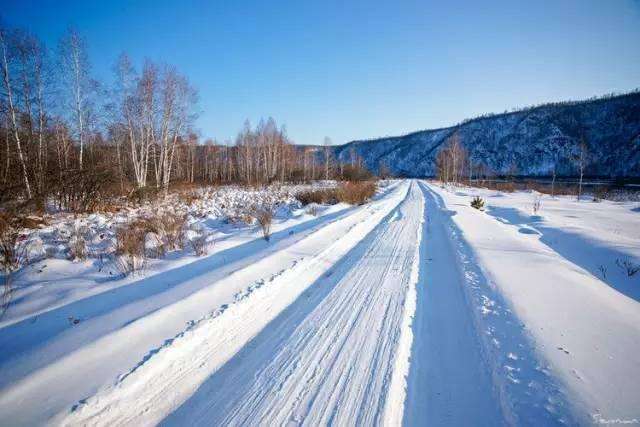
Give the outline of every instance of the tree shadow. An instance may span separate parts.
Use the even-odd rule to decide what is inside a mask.
[[[173,269],[155,274],[116,288],[112,288],[40,314],[34,315],[0,329],[0,348],[12,350],[0,353],[0,369],[3,373],[0,379],[0,388],[5,385],[115,330],[122,328],[136,320],[188,296],[210,285],[235,270],[246,267],[267,256],[302,239],[328,223],[338,220],[352,213],[355,208],[348,208],[278,231],[271,236],[270,243],[258,238]],[[40,348],[52,342],[64,334],[66,342],[64,346],[56,346],[45,353],[39,352]],[[33,355],[31,362],[14,367],[13,361],[23,357],[28,354]],[[69,323],[68,318],[80,319],[78,324]]]
[[[376,238],[382,227],[396,215],[399,210],[399,204],[362,240],[335,264],[333,268],[309,286],[303,293],[272,320],[236,354],[199,386],[195,393],[162,421],[161,425],[183,425],[186,418],[192,424],[225,425],[229,424],[228,416],[233,413],[233,409],[249,395],[252,387],[259,376],[263,376],[270,364],[279,355],[288,351],[287,342],[297,329],[323,302],[334,290],[351,270],[355,262],[367,255],[372,241]],[[277,385],[267,377],[267,383],[263,385],[265,392],[277,392]],[[258,420],[232,420],[241,425],[253,424]],[[347,282],[340,286],[349,286]]]
[[[539,235],[540,241],[567,260],[583,269],[621,293],[635,300],[640,302],[640,287],[634,277],[629,277],[617,264],[623,260],[634,259],[631,254],[620,249],[583,235],[547,225],[542,216],[529,216],[524,214],[516,208],[490,206],[487,213],[503,223],[517,227],[521,233]]]

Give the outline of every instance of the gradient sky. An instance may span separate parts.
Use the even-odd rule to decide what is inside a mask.
[[[321,143],[326,134],[336,143],[447,126],[476,115],[549,101],[576,99],[640,88],[640,0],[514,1],[270,1],[123,1],[3,0],[0,12],[8,26],[28,28],[53,48],[68,25],[74,25],[87,40],[94,76],[102,81],[111,79],[112,67],[119,53],[125,50],[139,66],[145,57],[175,64],[199,90],[201,114],[197,124],[203,137],[213,137],[221,141],[233,138],[247,117],[253,124],[261,117],[272,116],[286,127],[296,143]]]

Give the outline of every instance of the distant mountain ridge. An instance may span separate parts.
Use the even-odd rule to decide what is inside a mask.
[[[456,132],[474,163],[498,175],[513,173],[520,176],[550,176],[555,162],[558,176],[572,176],[576,174],[576,165],[571,159],[577,152],[582,140],[588,148],[587,175],[615,178],[626,177],[640,177],[640,90],[629,93],[583,101],[552,103],[516,111],[479,117],[448,128],[418,131],[402,136],[355,141],[333,147],[333,156],[343,162],[349,162],[355,152],[370,170],[377,171],[383,163],[394,175],[408,177],[426,177],[435,175],[435,157],[449,139]]]

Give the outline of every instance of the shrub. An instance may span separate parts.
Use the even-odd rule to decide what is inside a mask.
[[[541,197],[539,196],[535,196],[532,208],[534,215],[537,215],[541,208]]]
[[[164,240],[161,235],[156,232],[147,232],[144,237],[145,255],[150,258],[163,258],[166,254],[167,250],[167,246]]]
[[[2,295],[0,302],[0,314],[3,314],[10,301],[11,291],[11,276],[14,270],[17,270],[28,262],[28,239],[26,235],[21,232],[21,226],[22,218],[11,214],[0,214],[0,265],[4,274],[4,281]]]
[[[369,181],[375,178],[374,176],[369,170],[362,166],[356,165],[351,165],[347,164],[342,167],[342,179],[352,182]]]
[[[317,189],[313,190],[309,190],[300,192],[295,195],[296,199],[297,199],[301,202],[303,206],[314,203],[317,204],[335,204],[338,200],[337,193],[337,189]]]
[[[593,191],[593,197],[592,201],[595,202],[599,202],[607,197],[609,189],[607,187],[603,186],[597,186]]]
[[[336,194],[339,201],[351,204],[360,205],[367,201],[375,194],[376,188],[376,183],[371,181],[354,182],[348,181],[350,182],[343,182],[338,186]]]
[[[184,228],[187,218],[186,214],[166,212],[156,217],[158,233],[164,239],[165,243],[170,250],[182,249],[184,246]]]
[[[470,204],[471,206],[472,207],[476,209],[481,210],[484,208],[484,204],[485,204],[484,200],[478,196],[474,197]]]
[[[87,251],[86,242],[84,236],[86,232],[86,227],[78,226],[77,223],[74,227],[73,233],[69,242],[70,254],[72,260],[82,260],[86,259],[87,255]]]
[[[195,191],[184,191],[186,192],[182,192],[178,193],[178,197],[180,201],[182,201],[185,205],[190,206],[196,201],[201,199],[201,196]]]
[[[306,213],[311,215],[313,216],[317,216],[318,214],[318,208],[316,204],[312,204],[307,208]]]
[[[622,259],[624,260],[616,259],[616,265],[625,271],[628,277],[632,277],[640,271],[640,264],[633,263],[633,262],[628,259]]]
[[[194,252],[198,256],[203,256],[207,254],[208,244],[208,237],[209,235],[203,228],[199,227],[194,230],[194,235],[189,239],[189,243]]]
[[[128,196],[128,200],[133,203],[139,205],[145,202],[152,201],[157,199],[160,191],[157,187],[142,187],[141,188],[137,188],[131,191]]]
[[[124,276],[139,269],[143,268],[145,260],[145,238],[147,231],[142,227],[140,222],[134,222],[120,226],[116,231],[116,238],[115,261],[116,267]]]
[[[271,226],[273,218],[274,213],[272,208],[264,206],[255,210],[254,216],[256,220],[260,226],[262,231],[263,237],[266,241],[270,241],[271,231]]]
[[[12,271],[19,268],[28,262],[28,238],[21,230],[22,218],[8,214],[0,214],[0,263],[2,268],[6,271]]]
[[[52,180],[51,184],[53,193],[60,209],[67,209],[75,213],[86,212],[92,212],[104,205],[107,205],[114,196],[112,184],[114,180],[113,174],[109,171],[105,169],[88,169],[84,170],[70,170],[62,172],[59,176]]]

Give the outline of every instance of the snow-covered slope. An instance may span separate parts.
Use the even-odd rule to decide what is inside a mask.
[[[559,175],[576,175],[576,168],[570,158],[577,153],[578,145],[583,141],[588,147],[588,165],[586,171],[588,175],[619,177],[640,177],[640,91],[625,95],[575,103],[551,104],[524,110],[474,119],[449,128],[420,131],[403,136],[353,142],[335,147],[334,156],[345,162],[350,162],[353,152],[361,157],[370,170],[378,170],[380,164],[386,165],[394,174],[410,177],[435,176],[435,158],[443,143],[456,132],[467,149],[476,165],[481,164],[498,174],[505,174],[515,167],[516,175],[527,176],[549,176],[555,161]]]

